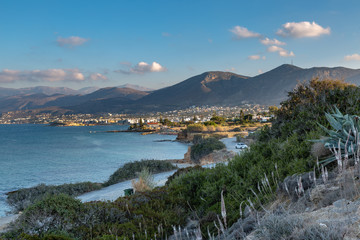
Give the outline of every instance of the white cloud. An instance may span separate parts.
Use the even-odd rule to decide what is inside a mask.
[[[345,56],[344,59],[344,60],[349,61],[360,61],[360,55],[355,53],[355,54]]]
[[[104,81],[108,79],[105,75],[98,73],[94,73],[90,75],[89,78],[90,80],[95,81],[103,80]]]
[[[236,26],[229,30],[229,31],[233,33],[235,38],[237,39],[250,38],[256,38],[262,36],[258,33],[256,33],[251,31],[244,27],[238,26]]]
[[[270,52],[278,52],[279,56],[286,57],[291,57],[296,55],[291,51],[289,53],[288,50],[286,50],[280,47],[276,46],[272,46],[268,47],[267,51]]]
[[[258,60],[263,59],[261,60],[266,60],[266,56],[254,55],[248,56],[248,59],[251,60]]]
[[[88,39],[83,38],[76,36],[71,36],[67,38],[58,37],[57,42],[60,47],[73,47],[82,45],[88,41],[90,40]]]
[[[302,38],[307,37],[317,37],[321,35],[328,34],[330,34],[331,31],[329,27],[325,28],[319,25],[314,22],[311,23],[307,21],[302,21],[304,22],[289,22],[282,25],[282,28],[277,31],[277,34],[284,37]]]
[[[114,72],[117,72],[125,74],[142,74],[152,72],[163,72],[167,71],[167,69],[156,62],[151,62],[153,63],[149,64],[145,62],[140,62],[133,66],[126,64],[122,64],[125,66],[129,67],[129,69],[127,70],[118,70]]]
[[[3,69],[0,73],[0,83],[10,83],[20,81],[43,82],[57,82],[64,81],[81,82],[87,80],[104,80],[108,79],[104,75],[97,73],[90,74],[88,77],[85,77],[83,73],[78,69],[57,69],[35,70],[17,70]]]
[[[274,38],[275,39],[270,39],[266,37],[267,38],[261,39],[260,38],[260,42],[264,45],[286,45],[286,43],[284,42],[282,42]]]

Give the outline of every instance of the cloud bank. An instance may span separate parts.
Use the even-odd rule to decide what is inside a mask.
[[[288,51],[278,46],[273,45],[273,46],[268,47],[267,51],[270,52],[278,52],[279,56],[284,57],[292,57],[296,55],[291,51],[289,53]]]
[[[116,72],[126,74],[142,74],[154,72],[163,72],[167,71],[167,69],[156,62],[152,62],[151,64],[144,62],[140,62],[133,66],[132,67],[130,63],[122,64],[127,67],[128,67],[128,70],[118,70],[114,72]]]
[[[61,82],[61,81],[65,82],[69,81],[74,82],[82,82],[86,80],[94,80],[92,81],[100,80],[104,80],[108,79],[100,73],[94,73],[87,77],[85,77],[83,73],[78,69],[57,69],[35,70],[17,70],[3,69],[0,73],[0,83],[9,83],[21,81],[42,82]]]
[[[277,35],[284,37],[302,38],[309,37],[317,37],[322,35],[326,35],[330,34],[331,31],[329,27],[325,28],[321,26],[314,22],[302,21],[304,22],[288,22],[282,25],[282,28],[277,31]]]
[[[251,60],[258,60],[263,59],[261,60],[266,60],[266,56],[254,55],[248,56],[248,59]]]
[[[61,47],[73,47],[82,45],[88,41],[90,40],[88,39],[83,38],[76,36],[71,36],[67,38],[58,37],[57,42],[57,44]]]
[[[261,36],[261,34],[254,32],[251,31],[244,27],[238,26],[236,26],[229,30],[229,31],[233,33],[234,34],[234,38],[236,39],[253,38],[257,38]]]
[[[261,39],[260,40],[261,44],[266,45],[286,45],[286,43],[284,42],[282,42],[274,38],[275,39],[270,39],[266,37],[267,38]]]
[[[344,59],[344,60],[349,61],[360,61],[360,55],[355,53],[355,54],[345,56]]]

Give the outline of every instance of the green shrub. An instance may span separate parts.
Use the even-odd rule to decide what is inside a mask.
[[[189,124],[187,127],[187,131],[190,132],[202,132],[206,130],[205,126],[203,124],[197,123],[193,123],[195,124]]]
[[[83,208],[81,201],[73,198],[64,194],[60,194],[55,196],[47,196],[42,200],[35,203],[26,209],[16,222],[17,222],[17,226],[22,233],[29,234],[37,234],[40,236],[44,235],[47,232],[60,231],[65,232],[69,231],[80,224],[78,220]]]
[[[204,122],[204,125],[207,126],[215,126],[216,128],[217,124],[213,121],[208,121]]]
[[[209,137],[211,138],[207,138],[203,139],[196,144],[192,146],[191,147],[191,160],[195,163],[199,163],[199,159],[204,156],[208,154],[209,154],[215,150],[220,150],[226,147],[223,143],[215,138]]]
[[[359,135],[360,125],[359,116],[346,114],[347,115],[343,115],[335,106],[335,108],[332,114],[326,113],[326,118],[331,126],[333,130],[330,130],[325,127],[321,125],[322,129],[327,133],[328,137],[316,141],[323,143],[325,148],[334,150],[338,153],[337,156],[332,156],[320,162],[325,165],[334,162],[339,157],[342,159],[346,159],[350,158],[355,159],[359,154]],[[355,160],[358,161],[358,159]]]
[[[153,174],[173,170],[178,168],[171,163],[166,161],[160,160],[140,160],[142,161],[137,161],[129,163],[127,163],[120,168],[116,171],[110,176],[109,180],[104,183],[104,186],[107,186],[118,183],[123,181],[132,179],[137,177],[137,174],[141,172],[144,168],[146,168]]]
[[[360,114],[360,105],[356,104],[360,96],[360,89],[354,85],[346,83],[340,80],[327,80],[312,79],[309,83],[299,84],[295,90],[288,93],[288,99],[281,103],[281,107],[276,112],[276,116],[271,131],[271,135],[276,138],[280,137],[284,140],[293,133],[297,133],[299,136],[303,136],[305,133],[317,128],[319,123],[327,127],[329,127],[325,117],[325,112],[328,112],[334,105],[337,106],[340,111],[349,114]]]
[[[84,182],[79,183],[69,184],[57,185],[59,186],[41,184],[37,186],[29,188],[20,189],[16,191],[11,192],[7,194],[7,203],[12,206],[15,212],[22,211],[35,202],[44,199],[45,196],[49,195],[66,194],[70,196],[78,196],[84,193],[96,190],[101,189],[102,185],[98,183]]]

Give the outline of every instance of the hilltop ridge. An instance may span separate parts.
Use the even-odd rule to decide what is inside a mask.
[[[135,85],[127,84],[116,87],[109,87],[97,89],[93,88],[84,88],[84,91],[97,90],[86,94],[69,94],[63,93],[72,89],[62,88],[33,88],[28,93],[24,89],[12,90],[0,89],[0,112],[34,109],[53,107],[66,109],[67,112],[82,113],[123,112],[132,113],[136,112],[165,111],[193,106],[210,105],[240,105],[244,103],[250,103],[266,105],[277,105],[286,98],[288,92],[292,91],[298,83],[308,81],[314,78],[325,79],[329,78],[336,79],[341,79],[360,86],[360,69],[351,69],[343,67],[321,67],[303,68],[289,64],[283,64],[271,70],[253,77],[245,76],[230,72],[216,71],[208,71],[192,77],[171,86],[157,90],[153,90]],[[1,93],[7,91],[10,95],[1,98]],[[31,95],[35,93],[41,93],[44,95]]]

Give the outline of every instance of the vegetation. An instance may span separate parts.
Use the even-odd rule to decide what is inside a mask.
[[[331,149],[335,153],[339,153],[322,161],[324,165],[328,164],[337,160],[339,155],[342,158],[346,158],[346,160],[350,158],[355,159],[355,155],[359,155],[360,147],[359,149],[360,144],[359,135],[360,125],[359,116],[353,115],[344,115],[335,107],[332,114],[326,113],[326,117],[333,130],[330,130],[321,125],[322,128],[329,136],[318,141],[323,142],[325,147]],[[356,163],[358,163],[359,159],[356,159]]]
[[[102,187],[111,185],[123,181],[138,177],[138,173],[145,169],[154,174],[162,172],[169,171],[176,169],[174,165],[169,162],[158,160],[143,160],[125,164],[124,166],[118,169],[115,173],[111,175],[108,181],[103,184],[99,183],[85,182],[71,184],[53,185],[49,185],[41,184],[37,186],[29,188],[20,189],[16,191],[8,193],[7,200],[8,204],[12,207],[14,212],[22,211],[34,203],[43,199],[49,195],[65,194],[70,196],[75,197],[88,192],[101,189]]]
[[[41,184],[34,187],[21,189],[7,194],[7,202],[14,210],[16,212],[22,211],[34,203],[45,198],[46,196],[51,195],[65,194],[71,196],[75,197],[88,192],[100,189],[102,185],[98,183],[84,182],[79,183],[69,184],[57,185],[59,186]]]
[[[120,182],[138,177],[138,175],[137,174],[141,172],[144,168],[146,168],[153,174],[154,174],[162,172],[169,171],[176,169],[174,165],[169,162],[161,160],[140,160],[142,161],[137,161],[125,164],[111,175],[109,179],[109,180],[104,183],[104,186],[108,186]]]
[[[155,184],[154,179],[152,174],[149,170],[148,168],[143,168],[141,172],[138,175],[139,180],[138,181],[134,180],[132,180],[132,185],[135,192],[142,192],[152,190],[155,186]]]
[[[312,146],[311,139],[320,139],[325,133],[319,124],[327,128],[330,127],[325,115],[335,104],[341,112],[354,115],[360,114],[360,105],[356,104],[360,96],[360,90],[356,87],[337,80],[322,80],[315,79],[306,84],[300,84],[293,92],[289,93],[289,98],[283,102],[278,110],[274,111],[276,116],[272,127],[266,126],[255,135],[257,140],[250,149],[237,156],[226,165],[220,164],[211,169],[192,168],[181,170],[170,179],[166,186],[145,192],[138,192],[130,197],[120,198],[114,202],[98,202],[82,204],[68,198],[62,200],[67,204],[61,204],[51,199],[59,196],[52,196],[31,206],[10,232],[3,236],[6,239],[20,238],[22,232],[40,238],[51,232],[38,231],[38,226],[26,224],[29,222],[36,222],[36,218],[54,220],[54,216],[60,216],[61,221],[51,228],[53,234],[59,234],[79,239],[167,239],[174,231],[173,226],[184,226],[188,217],[199,221],[203,237],[218,233],[220,223],[229,227],[239,219],[245,207],[249,209],[257,209],[273,200],[273,193],[277,186],[278,181],[282,181],[286,176],[309,171],[316,165],[316,159],[309,153]],[[280,239],[294,236],[294,239],[336,239],[337,233],[342,231],[325,231],[315,226],[305,226],[303,222],[292,219],[286,222],[284,216],[279,217],[274,215],[264,219],[257,229],[258,236],[264,239]],[[218,146],[218,142],[211,138],[199,139],[194,148],[194,157]],[[129,177],[126,170],[117,173],[109,179],[110,183]],[[54,201],[59,208],[52,211],[40,211],[39,205],[50,210],[50,201]],[[293,235],[297,227],[301,228],[299,234]],[[138,166],[137,171],[141,171],[144,166]],[[48,217],[43,218],[36,210]],[[204,142],[212,148],[205,147]]]
[[[200,158],[211,153],[215,150],[220,150],[226,147],[222,142],[217,139],[213,137],[208,137],[210,138],[202,138],[201,140],[197,140],[197,142],[192,146],[191,147],[191,151],[190,156],[191,154],[191,160],[195,163],[199,163]]]
[[[323,125],[326,127],[330,126],[325,117],[325,112],[328,112],[333,106],[337,106],[340,111],[349,114],[356,114],[360,112],[360,105],[358,102],[360,98],[360,89],[354,85],[346,83],[341,80],[327,80],[312,79],[308,84],[304,83],[298,85],[294,91],[288,93],[289,98],[285,101],[281,103],[281,107],[276,113],[276,118],[270,132],[272,137],[285,139],[296,132],[300,136],[304,136],[305,134],[313,129],[317,129],[319,124]]]
[[[187,131],[190,132],[202,132],[206,130],[206,129],[203,124],[199,123],[195,123],[193,124],[189,124],[187,127]]]

